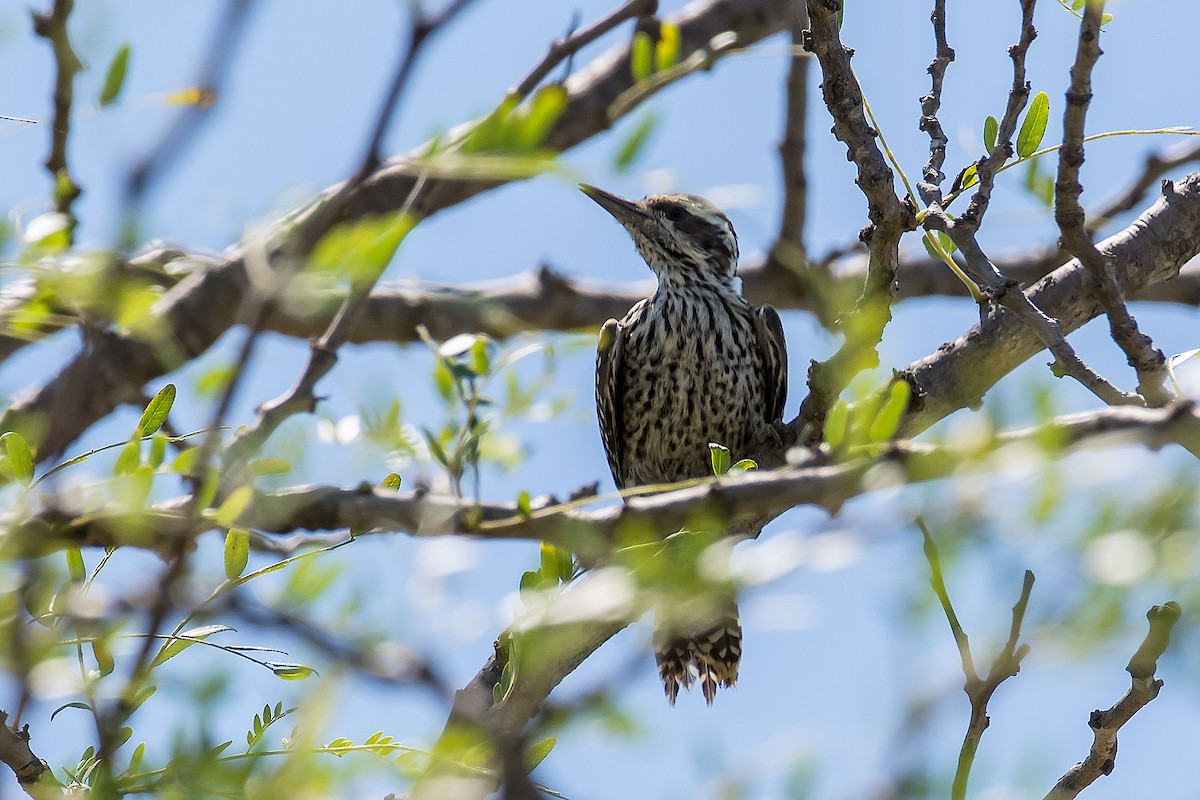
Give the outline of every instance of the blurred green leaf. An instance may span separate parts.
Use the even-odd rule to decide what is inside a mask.
[[[250,546],[249,532],[244,529],[231,528],[225,538],[223,563],[226,576],[229,580],[235,580],[241,576],[247,566]]]
[[[652,73],[653,61],[654,43],[651,36],[646,31],[637,31],[634,37],[631,48],[631,75],[635,83],[645,80]]]
[[[529,493],[523,490],[518,494],[517,501],[517,513],[524,518],[528,518],[532,515],[531,500]]]
[[[529,747],[525,754],[525,765],[527,772],[531,772],[541,764],[554,748],[558,740],[552,736],[541,740],[535,743]]]
[[[517,150],[523,152],[530,151],[540,147],[566,107],[569,97],[567,89],[562,84],[550,84],[539,89],[527,103],[519,118],[515,122],[516,127],[514,144]]]
[[[91,642],[92,651],[97,664],[97,668],[101,676],[107,676],[113,672],[115,668],[115,661],[111,651],[103,639],[97,638]]]
[[[416,216],[403,213],[365,217],[337,225],[322,237],[313,250],[309,263],[314,271],[349,279],[352,285],[359,286],[372,282],[381,274],[393,257],[400,244],[417,223]]]
[[[141,460],[141,443],[139,439],[134,438],[127,442],[119,454],[114,466],[114,475],[126,475],[133,474],[136,469],[140,466]]]
[[[389,473],[380,484],[382,488],[385,488],[398,491],[401,487],[401,477],[396,473]]]
[[[1033,99],[1019,130],[1016,147],[1018,157],[1023,158],[1027,157],[1038,150],[1047,128],[1049,113],[1049,98],[1045,91],[1037,93]]]
[[[275,458],[258,458],[250,461],[247,465],[247,469],[250,474],[254,476],[258,476],[280,474],[284,474],[291,471],[292,467],[291,463],[283,459]]]
[[[165,422],[176,398],[176,388],[174,384],[168,383],[158,391],[145,408],[134,435],[143,437],[156,433]]]
[[[268,662],[268,665],[276,676],[282,679],[291,681],[302,680],[316,674],[316,670],[303,664],[279,662]]]
[[[233,527],[237,520],[248,506],[253,496],[253,489],[249,486],[241,486],[231,492],[220,505],[215,514],[216,522],[223,527]]]
[[[66,556],[68,571],[72,581],[78,583],[82,583],[87,578],[86,568],[81,550],[75,547],[71,547],[66,550]]]
[[[147,464],[152,469],[158,469],[163,463],[165,458],[167,442],[167,437],[160,433],[155,435],[152,439]]]
[[[897,431],[904,413],[907,409],[911,393],[911,387],[906,380],[895,380],[890,387],[887,398],[882,407],[877,414],[869,430],[869,436],[873,441],[880,442],[890,440]]]
[[[729,470],[731,472],[744,472],[758,469],[758,463],[752,459],[746,458],[740,460],[732,465]]]
[[[1048,208],[1052,208],[1054,204],[1054,178],[1042,172],[1038,165],[1038,161],[1034,159],[1027,162],[1026,172],[1024,185],[1027,191],[1042,202]]]
[[[826,416],[824,440],[832,447],[836,448],[844,442],[848,431],[849,413],[849,407],[843,400],[837,400]]]
[[[18,432],[10,431],[0,436],[0,441],[3,441],[4,447],[8,462],[8,466],[16,480],[24,486],[28,487],[32,481],[34,472],[32,453],[24,438]]]
[[[645,147],[658,123],[660,117],[652,111],[648,111],[635,123],[629,133],[619,144],[614,160],[614,169],[618,172],[627,172],[644,151]]]

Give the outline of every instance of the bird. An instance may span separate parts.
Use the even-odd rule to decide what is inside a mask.
[[[736,459],[750,456],[771,434],[783,414],[787,387],[786,341],[779,315],[769,304],[758,308],[742,296],[737,276],[738,238],[728,217],[710,201],[692,194],[656,194],[634,201],[585,183],[579,188],[622,224],[658,282],[655,292],[632,307],[621,320],[610,319],[602,326],[597,347],[596,400],[601,438],[614,481],[621,490],[713,475],[710,442],[724,445]],[[710,706],[719,688],[736,686],[742,650],[742,633],[734,595],[728,591],[695,620],[660,602],[655,613],[654,648],[659,674],[669,704],[675,705],[681,687],[690,690],[695,679]]]

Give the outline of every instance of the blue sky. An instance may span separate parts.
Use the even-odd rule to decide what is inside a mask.
[[[793,571],[744,595],[747,641],[740,686],[707,710],[696,696],[667,709],[647,651],[648,626],[634,625],[562,685],[564,697],[613,678],[628,682],[620,703],[644,725],[634,738],[613,737],[592,723],[566,733],[538,777],[572,797],[720,797],[717,774],[758,775],[745,796],[778,797],[795,764],[809,765],[816,797],[862,797],[915,746],[940,778],[950,773],[966,718],[952,642],[940,617],[914,624],[906,611],[921,591],[925,568],[910,517],[924,507],[950,516],[972,507],[987,518],[988,541],[950,579],[965,623],[981,645],[1001,638],[1026,565],[1039,571],[1033,618],[1049,620],[1076,595],[1087,565],[1048,528],[1030,529],[1021,514],[1046,476],[1017,468],[1006,474],[863,498],[834,519],[805,508],[785,516],[739,558],[799,562]],[[231,69],[229,83],[200,139],[148,198],[144,234],[179,246],[216,251],[346,174],[357,160],[403,33],[405,3],[358,1],[345,4],[276,1],[259,4]],[[788,41],[778,38],[670,89],[647,105],[661,121],[634,172],[613,175],[613,156],[631,120],[563,157],[581,178],[632,196],[665,185],[718,198],[739,230],[744,258],[770,247],[781,202],[776,158]],[[159,98],[192,83],[219,3],[81,2],[72,23],[76,45],[90,70],[79,77],[71,160],[85,193],[78,206],[83,246],[108,246],[117,239],[119,191],[128,166],[155,143],[175,112]],[[489,193],[424,223],[404,244],[385,278],[455,283],[501,278],[546,263],[574,277],[623,283],[650,277],[621,230],[562,177],[546,176]],[[536,548],[518,544],[419,543],[396,535],[368,538],[335,556],[366,594],[357,617],[338,624],[385,627],[395,638],[430,649],[456,686],[467,681],[487,655],[521,571],[535,563]],[[1081,658],[1047,626],[1021,676],[997,693],[973,786],[995,792],[1044,789],[1086,751],[1088,710],[1115,701],[1126,683],[1123,665],[1144,632],[1137,622]],[[607,3],[481,0],[431,48],[387,141],[387,153],[402,153],[441,130],[488,111],[566,28],[576,9],[586,22],[608,11]],[[1172,33],[1196,30],[1200,12],[1187,0],[1114,4],[1097,71],[1088,132],[1197,123],[1192,77],[1200,73],[1200,52]],[[932,48],[926,5],[866,1],[851,4],[842,33],[880,124],[910,177],[919,174],[928,142],[915,126]],[[516,425],[530,452],[517,472],[487,474],[483,494],[505,500],[521,490],[562,494],[608,476],[591,409],[591,347],[580,337],[556,337],[561,366],[549,394],[575,400],[562,418]],[[1017,3],[949,3],[949,37],[959,56],[948,75],[942,122],[951,138],[946,171],[952,173],[978,156],[983,118],[1001,111],[1011,74],[1004,48],[1016,37]],[[1191,798],[1184,757],[1200,689],[1194,654],[1168,662],[1168,691],[1123,734],[1117,771],[1086,796]],[[336,420],[401,395],[406,422],[436,422],[440,414],[425,380],[432,363],[422,348],[350,347],[321,388],[331,397],[321,413]],[[810,110],[810,248],[817,255],[852,240],[865,222],[865,205],[823,107]],[[436,731],[445,711],[425,698],[344,677],[329,734],[360,740],[380,729],[417,745]],[[29,34],[24,8],[0,8],[0,114],[46,120],[51,79],[48,48]],[[46,197],[46,128],[0,122],[0,203],[28,220]],[[180,682],[223,670],[237,689],[213,711],[215,735],[237,739],[256,709],[297,690],[214,654],[189,654],[172,673]],[[882,349],[885,367],[901,366],[965,331],[976,312],[964,304],[926,299],[901,305]],[[1079,456],[1062,465],[1068,489],[1149,494],[1181,463],[1174,455],[1131,452],[1112,463]],[[1074,47],[1074,18],[1056,3],[1043,0],[1028,68],[1034,89],[1050,93],[1053,140]],[[1053,241],[1053,220],[1010,174],[1000,185],[981,242],[995,253]],[[1086,201],[1095,203],[1123,185],[1144,154],[1171,141],[1128,136],[1093,145],[1082,173]],[[286,389],[303,364],[304,344],[270,336],[230,417],[234,424],[249,420],[255,404]],[[350,485],[388,472],[387,455],[365,446],[316,443],[294,478]],[[78,345],[67,333],[0,364],[0,395],[41,380]],[[803,395],[803,366],[831,344],[805,314],[785,313],[792,363],[791,412]],[[1197,347],[1193,310],[1135,308],[1144,325],[1168,354]],[[28,719],[52,764],[72,762],[87,726],[68,714]],[[1051,381],[1039,357],[1006,380],[988,404],[1004,403],[1011,418],[1029,414],[1029,392]],[[897,699],[941,692],[954,698],[935,706],[925,738],[898,743]],[[1099,325],[1072,338],[1086,359],[1125,387],[1133,379]],[[122,105],[102,112],[93,107],[109,57],[126,40],[133,53]],[[198,375],[230,358],[236,335],[172,379],[192,396]],[[151,556],[123,553],[112,591],[128,591],[156,564]],[[87,435],[73,451],[123,438],[137,414],[130,409]],[[167,704],[138,717],[139,737],[173,730],[180,708]],[[184,399],[176,409],[180,428],[197,428],[208,415],[204,399]],[[1060,409],[1090,408],[1091,398],[1069,384],[1052,385]],[[296,421],[273,447],[314,436],[312,419]],[[397,786],[373,777],[347,793],[375,797]],[[220,574],[219,542],[204,542],[199,559]],[[1059,521],[1068,531],[1087,520],[1087,505]],[[579,57],[578,65],[629,33],[625,29]],[[242,631],[248,641],[279,643],[278,634]],[[959,414],[946,429],[970,428],[970,414]],[[1134,594],[1134,609],[1167,598]]]

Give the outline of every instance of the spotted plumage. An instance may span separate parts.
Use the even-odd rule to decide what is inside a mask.
[[[609,320],[601,330],[597,361],[596,395],[601,434],[614,480],[620,489],[711,475],[710,441],[728,446],[735,460],[750,455],[773,423],[781,418],[786,394],[786,350],[780,318],[771,306],[757,308],[742,297],[735,273],[738,256],[738,239],[727,217],[707,200],[693,195],[656,195],[634,202],[585,184],[581,189],[622,223],[659,282],[654,294],[634,305],[622,320]],[[700,618],[682,619],[660,607],[656,618],[655,651],[667,699],[674,703],[680,689],[698,681],[707,702],[712,703],[717,687],[735,685],[741,653],[741,629],[733,596],[718,598]]]

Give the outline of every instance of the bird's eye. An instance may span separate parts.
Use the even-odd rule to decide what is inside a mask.
[[[684,216],[685,213],[683,207],[676,205],[671,205],[666,209],[665,214],[666,218],[671,221],[676,222],[680,221]]]

